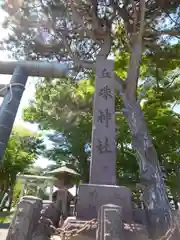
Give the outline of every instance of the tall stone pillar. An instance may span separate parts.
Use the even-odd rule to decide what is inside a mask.
[[[97,184],[116,185],[116,145],[115,140],[116,136],[115,131],[115,105],[114,82],[114,62],[111,60],[106,60],[104,61],[97,61],[96,68],[96,82],[94,100],[93,118],[92,141],[92,150],[90,170],[90,184]]]
[[[16,68],[12,76],[9,87],[8,86],[7,92],[0,108],[0,161],[2,161],[4,154],[12,129],[13,125],[17,112],[23,92],[24,92],[25,86],[28,78],[28,74],[26,70],[20,67],[16,67]]]
[[[110,60],[105,60],[103,61],[97,61],[96,66],[96,82],[94,100],[93,118],[92,141],[92,150],[90,170],[90,180],[89,184],[80,184],[79,186],[77,204],[77,218],[85,220],[89,220],[97,217],[98,209],[102,206],[110,203],[122,207],[122,217],[123,221],[128,221],[132,216],[132,208],[131,193],[128,188],[121,186],[116,186],[116,145],[115,122],[115,102],[114,85],[115,87],[114,78],[114,63]]]
[[[24,196],[25,189],[27,185],[27,181],[25,180],[22,185],[21,189],[20,198]]]
[[[52,201],[53,189],[53,183],[50,183],[50,189],[49,196],[49,200]]]

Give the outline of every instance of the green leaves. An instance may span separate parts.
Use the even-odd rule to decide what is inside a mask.
[[[24,132],[22,127],[20,132],[18,132],[15,128],[11,135],[8,144],[2,164],[0,166],[0,190],[4,189],[4,188],[8,190],[9,187],[14,185],[16,180],[16,175],[25,171],[29,166],[33,164],[36,159],[38,152],[43,149],[43,145],[41,140],[36,136],[34,136],[31,132],[31,136],[27,135],[28,131],[24,130]]]
[[[81,174],[83,181],[87,181],[89,173],[89,163],[87,160],[90,154],[85,151],[85,144],[90,144],[91,140],[92,122],[92,113],[94,86],[94,81],[90,80],[84,80],[74,83],[69,80],[61,79],[54,83],[45,80],[38,85],[36,91],[36,98],[34,102],[25,112],[29,112],[29,117],[26,116],[27,121],[29,119],[39,123],[42,128],[53,129],[63,133],[67,139],[67,143],[55,147],[47,152],[48,157],[60,166],[66,163],[71,165]],[[179,156],[178,152],[180,139],[179,131],[180,127],[179,115],[171,110],[171,106],[176,98],[177,102],[179,98],[178,91],[179,81],[177,77],[171,86],[163,87],[163,81],[161,87],[156,87],[156,82],[152,84],[151,88],[147,88],[145,95],[142,102],[142,106],[145,117],[147,121],[148,127],[159,155],[161,164],[165,166],[169,176],[174,176],[174,170],[179,161]],[[131,137],[127,123],[122,112],[122,100],[116,95],[116,110],[118,113],[116,116],[117,138],[117,173],[120,185],[122,182],[134,188],[138,181],[138,166],[136,162],[135,155],[131,146]],[[149,71],[149,66],[144,65],[146,73]],[[167,181],[168,185],[172,183],[168,176]],[[169,185],[172,189],[175,186]]]

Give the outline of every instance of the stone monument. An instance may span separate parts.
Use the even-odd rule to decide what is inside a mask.
[[[113,61],[106,61],[104,62],[97,62],[96,71],[96,81],[94,101],[94,107],[92,137],[92,150],[90,172],[90,184],[103,184],[112,185],[116,184],[116,160],[115,123],[115,105],[114,82],[114,66]]]
[[[90,180],[89,184],[83,184],[79,186],[79,193],[77,203],[77,218],[86,220],[96,218],[98,210],[102,205],[109,204],[114,204],[122,207],[122,216],[123,220],[127,221],[131,219],[132,211],[132,206],[131,193],[128,188],[120,186],[116,186],[116,155],[115,112],[114,73],[114,62],[111,60],[106,60],[102,61],[97,61],[96,66],[96,83],[94,99],[93,127],[92,132],[92,150],[90,172]]]

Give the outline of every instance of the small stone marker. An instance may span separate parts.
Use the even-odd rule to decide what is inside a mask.
[[[101,206],[98,212],[98,228],[96,238],[96,240],[122,240],[124,239],[123,235],[123,231],[122,212],[122,208],[116,205],[110,204],[105,205]]]
[[[111,60],[107,60],[103,61],[97,61],[96,66],[96,82],[94,100],[93,124],[92,135],[92,150],[90,172],[90,184],[101,184],[112,185],[116,184],[116,145],[115,140],[116,136],[115,131],[115,106],[114,83],[114,62]]]
[[[42,200],[36,197],[30,196],[23,196],[17,206],[17,208],[11,224],[9,228],[8,234],[6,240],[32,240],[32,237],[33,231],[37,224],[40,217],[40,213],[42,208]]]

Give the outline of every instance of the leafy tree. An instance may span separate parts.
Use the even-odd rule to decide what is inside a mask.
[[[17,204],[19,200],[21,192],[22,186],[22,182],[20,181],[16,181],[13,192],[12,205],[12,207],[16,207]]]
[[[141,181],[144,186],[144,201],[148,210],[153,204],[154,209],[163,208],[168,214],[170,220],[171,212],[169,201],[168,203],[157,152],[147,128],[138,97],[138,86],[140,82],[140,65],[144,58],[149,55],[157,55],[158,50],[163,51],[172,42],[173,38],[179,35],[178,29],[179,25],[178,10],[179,5],[178,0],[170,1],[162,0],[154,1],[137,0],[129,1],[100,1],[88,0],[86,1],[73,1],[45,2],[40,1],[38,8],[34,6],[33,2],[25,1],[24,6],[21,10],[20,26],[15,20],[13,27],[15,35],[11,36],[9,43],[13,43],[13,47],[18,45],[18,40],[24,48],[18,48],[17,53],[21,55],[23,52],[29,60],[33,58],[39,59],[42,58],[57,59],[61,61],[69,63],[76,72],[80,72],[87,69],[94,69],[94,62],[97,58],[100,61],[106,59],[111,52],[112,47],[115,45],[115,53],[119,52],[123,49],[125,50],[129,64],[126,65],[122,77],[122,69],[117,70],[116,82],[124,105],[124,115],[127,120],[132,137],[132,145],[137,157]],[[28,28],[27,19],[34,16],[37,8],[40,14],[40,10],[48,20],[46,25],[52,32],[52,36],[50,44],[45,44],[40,40],[40,36],[36,37],[33,42],[28,40],[32,34]],[[120,34],[120,41],[117,41],[117,34]],[[21,34],[23,29],[25,34]],[[116,25],[119,32],[116,31]]]
[[[34,102],[25,110],[24,115],[26,120],[38,122],[42,128],[47,128],[54,129],[59,132],[64,132],[64,135],[56,133],[50,134],[50,138],[54,143],[53,148],[46,151],[46,156],[55,161],[58,166],[66,163],[74,167],[76,171],[79,171],[85,183],[88,179],[88,161],[89,153],[85,151],[85,145],[91,143],[92,115],[92,103],[94,87],[93,81],[82,80],[77,83],[72,83],[62,80],[57,80],[55,85],[51,82],[44,80],[37,85],[36,94]],[[147,90],[146,95],[143,100],[143,108],[145,117],[148,121],[148,125],[156,147],[159,153],[160,162],[165,168],[167,175],[167,182],[172,192],[177,192],[177,185],[176,181],[172,182],[170,180],[175,174],[176,167],[179,163],[179,152],[178,154],[180,136],[178,131],[179,127],[179,116],[171,109],[171,105],[174,101],[175,93],[174,91],[178,89],[179,82],[177,78],[175,86],[159,89],[155,86]],[[121,110],[123,104],[118,97],[116,100],[116,111],[119,112],[116,116],[117,134],[117,166],[119,183],[135,189],[136,185],[139,181],[137,165],[135,161],[135,155],[131,145],[131,139],[127,124]],[[78,110],[85,105],[84,111],[79,112]],[[73,89],[72,93],[69,89]],[[166,129],[168,123],[168,129]]]
[[[29,166],[33,164],[36,159],[38,153],[37,149],[42,147],[42,141],[37,140],[37,137],[32,135],[27,137],[27,132],[25,132],[23,136],[22,131],[19,135],[15,128],[11,135],[5,154],[3,161],[0,167],[0,188],[1,192],[0,195],[1,195],[0,199],[1,201],[7,192],[9,194],[10,204],[8,205],[11,205],[11,201],[12,199],[14,186],[16,181],[16,177],[18,173],[23,173]]]

